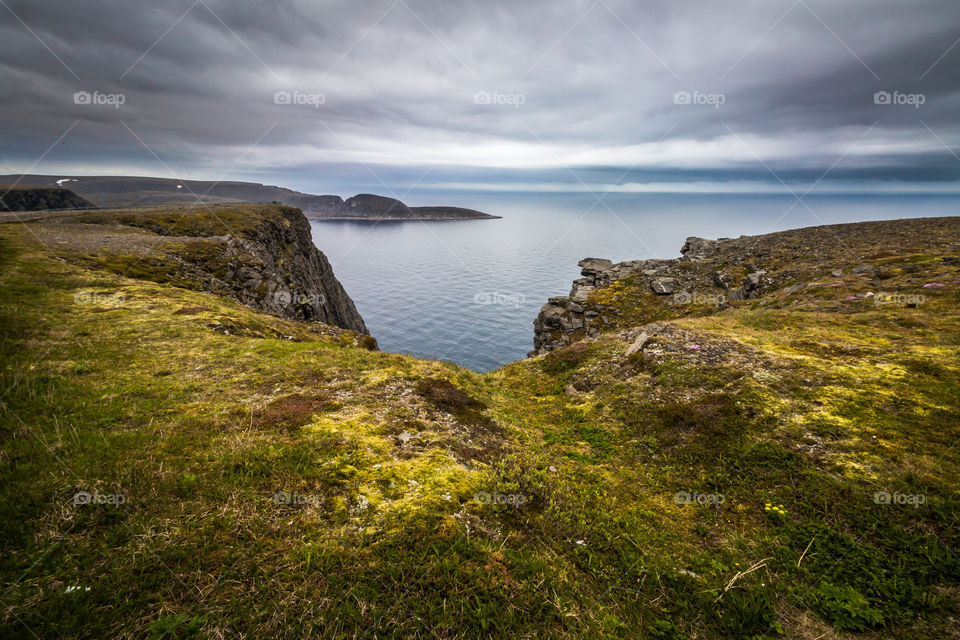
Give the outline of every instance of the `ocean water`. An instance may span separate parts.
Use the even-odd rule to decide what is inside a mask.
[[[504,217],[498,220],[412,222],[312,222],[313,241],[326,255],[382,350],[451,361],[478,371],[487,371],[524,357],[532,347],[534,318],[548,297],[568,294],[572,281],[580,275],[577,262],[586,256],[622,260],[677,257],[686,237],[736,237],[816,225],[910,217],[960,215],[960,195],[807,196],[801,203],[790,195],[608,194],[600,202],[590,194],[468,193],[419,193],[404,196],[404,201],[412,205],[447,204],[468,207]]]

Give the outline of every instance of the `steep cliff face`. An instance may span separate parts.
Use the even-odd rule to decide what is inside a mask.
[[[230,205],[145,211],[133,210],[87,213],[45,221],[37,226],[38,236],[70,259],[97,266],[125,275],[231,297],[246,305],[284,318],[320,322],[367,335],[368,330],[354,303],[335,276],[326,256],[312,243],[310,224],[299,209],[278,205]]]
[[[231,265],[224,282],[230,291],[229,295],[248,305],[282,317],[323,322],[364,334],[369,332],[354,303],[336,277],[326,256],[313,244],[309,223],[298,209],[279,207],[282,217],[278,220],[269,218],[259,227],[254,239],[228,237],[224,242]]]

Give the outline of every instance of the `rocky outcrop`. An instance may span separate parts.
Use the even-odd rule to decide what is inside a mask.
[[[957,223],[940,218],[917,218],[892,221],[866,222],[803,228],[762,235],[712,240],[696,237],[686,238],[679,259],[627,261],[615,264],[608,260],[591,258],[580,261],[583,277],[575,281],[568,296],[550,298],[535,320],[534,350],[529,355],[539,355],[597,335],[605,329],[632,327],[693,314],[715,313],[741,301],[771,298],[757,303],[794,304],[796,295],[810,288],[828,288],[841,291],[853,280],[868,283],[876,292],[887,286],[886,279],[916,270],[918,266],[906,263],[893,267],[883,262],[894,246],[902,254],[926,252],[934,246],[950,255],[943,260],[953,262],[960,247],[946,230]],[[825,296],[822,308],[834,310],[858,297],[846,296],[838,301]]]
[[[66,188],[58,188],[6,187],[0,184],[0,211],[32,211],[66,209],[91,209],[95,208],[94,204]]]
[[[575,280],[569,295],[550,298],[534,321],[534,350],[527,355],[535,356],[569,345],[581,339],[593,337],[614,324],[607,308],[594,299],[594,292],[629,277],[645,295],[661,299],[660,309],[678,308],[691,302],[702,301],[721,309],[730,301],[757,298],[763,291],[766,271],[726,267],[719,258],[726,255],[722,250],[724,240],[716,241],[690,237],[681,250],[682,258],[668,260],[658,259],[639,260],[616,263],[606,259],[590,258],[579,261],[582,278]]]
[[[681,254],[685,257],[692,261],[699,261],[706,260],[716,255],[718,248],[718,241],[709,240],[697,237],[688,237],[681,249]]]

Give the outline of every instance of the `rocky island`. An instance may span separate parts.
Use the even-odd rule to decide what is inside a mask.
[[[430,220],[495,219],[499,217],[469,209],[445,206],[409,207],[398,199],[370,194],[359,194],[344,201],[334,196],[328,196],[329,200],[321,206],[314,205],[311,209],[305,211],[305,215],[313,219],[344,220],[381,220],[385,221]]]
[[[943,218],[840,225],[728,240],[689,239],[680,259],[619,263],[588,259],[570,296],[553,299],[538,318],[536,355],[483,375],[455,365],[377,351],[352,303],[310,240],[303,213],[282,205],[230,205],[72,213],[0,225],[0,488],[0,566],[5,577],[0,636],[169,638],[458,637],[841,638],[948,638],[957,625],[960,588],[960,447],[960,218]]]

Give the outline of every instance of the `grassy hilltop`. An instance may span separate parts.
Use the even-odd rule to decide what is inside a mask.
[[[137,259],[119,262],[90,242],[59,247],[39,223],[0,225],[0,637],[81,638],[469,638],[960,638],[960,261],[960,218],[915,221],[919,241],[905,244],[886,222],[840,229],[814,261],[801,245],[752,243],[749,266],[781,275],[760,297],[715,305],[674,306],[628,278],[594,290],[588,303],[610,320],[601,335],[483,375],[445,363],[370,350],[366,336],[326,325],[279,318],[191,284],[188,271],[160,278]],[[119,212],[113,231],[174,236],[185,218]],[[277,216],[277,207],[243,205],[248,216]],[[195,218],[206,226],[218,222],[198,210]],[[860,265],[872,267],[868,278],[851,271]]]

